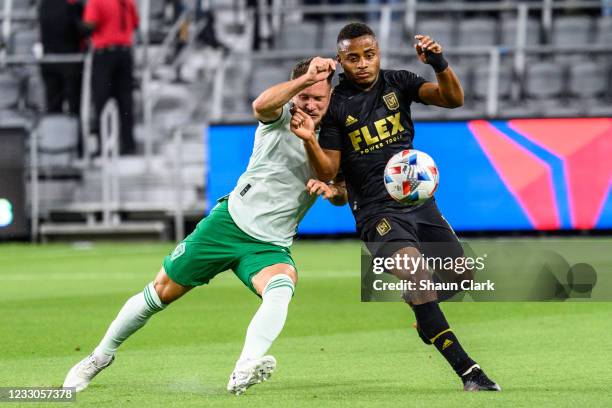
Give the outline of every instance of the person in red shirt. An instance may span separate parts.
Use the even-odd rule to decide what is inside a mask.
[[[92,32],[91,37],[94,49],[92,80],[92,92],[96,111],[99,120],[101,112],[109,98],[115,98],[118,104],[120,116],[120,151],[122,155],[135,154],[135,143],[133,135],[133,116],[132,77],[133,63],[132,52],[133,34],[139,24],[139,17],[133,0],[88,0],[84,12],[83,20]]]

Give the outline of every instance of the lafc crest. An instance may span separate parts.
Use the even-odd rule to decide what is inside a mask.
[[[390,93],[383,96],[383,101],[389,110],[393,111],[399,108],[399,101],[394,91]]]
[[[386,218],[381,219],[376,226],[376,229],[379,235],[382,236],[386,235],[391,229],[391,225],[389,223]]]

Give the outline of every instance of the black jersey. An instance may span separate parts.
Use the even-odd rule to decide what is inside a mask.
[[[412,148],[414,129],[410,111],[411,102],[423,103],[418,96],[419,87],[427,80],[409,71],[395,70],[381,70],[376,83],[372,89],[365,91],[358,88],[341,74],[339,85],[334,88],[327,114],[323,119],[319,140],[322,149],[341,150],[341,170],[346,181],[349,200],[358,228],[371,216],[384,212],[391,213],[412,211],[413,207],[401,205],[391,198],[386,189],[383,180],[384,168],[389,159],[397,152]]]

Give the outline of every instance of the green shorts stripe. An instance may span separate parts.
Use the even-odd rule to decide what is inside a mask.
[[[231,269],[242,282],[253,292],[257,293],[252,284],[252,277],[264,268],[276,264],[287,264],[295,268],[290,249],[255,239],[242,231],[234,222],[228,210],[228,203],[227,198],[223,198],[211,211],[209,215],[200,221],[195,230],[178,245],[173,252],[164,258],[163,267],[170,278],[175,282],[184,286],[197,286],[206,284],[219,273]]]

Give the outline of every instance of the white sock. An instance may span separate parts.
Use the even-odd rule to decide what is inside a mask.
[[[151,316],[159,311],[163,310],[167,305],[163,304],[155,291],[153,283],[151,283],[145,287],[143,291],[130,298],[124,305],[113,322],[112,322],[103,338],[94,351],[94,356],[99,364],[106,364],[115,353],[118,347],[131,335],[145,325]]]
[[[288,310],[288,306],[294,291],[294,285],[290,277],[285,274],[279,274],[273,276],[269,281],[263,291],[262,297],[263,302],[251,321],[246,333],[246,337],[242,353],[236,365],[237,366],[247,361],[263,357],[273,342],[281,332],[286,320]]]

